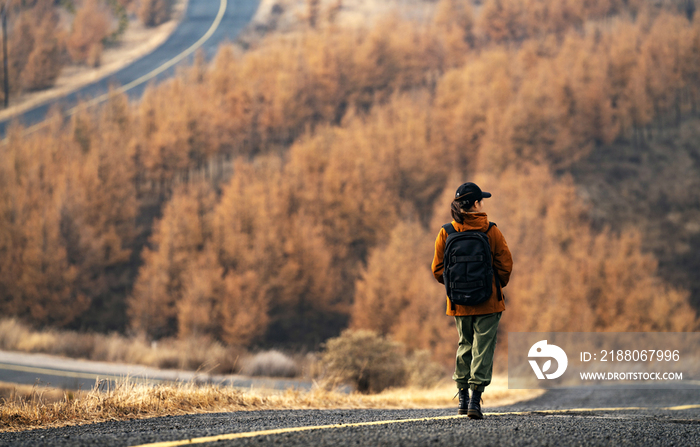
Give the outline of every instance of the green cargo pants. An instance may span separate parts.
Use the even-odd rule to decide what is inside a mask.
[[[469,388],[481,391],[490,384],[492,376],[493,360],[495,350],[498,326],[501,316],[501,312],[486,315],[464,316],[454,316],[459,336],[459,344],[456,356],[456,363],[455,372],[453,376],[458,388]]]

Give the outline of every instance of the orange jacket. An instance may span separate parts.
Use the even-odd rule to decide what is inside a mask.
[[[502,288],[508,284],[513,264],[512,257],[504,237],[496,225],[487,233],[491,249],[495,270],[492,295],[487,301],[475,306],[469,306],[455,305],[455,310],[452,310],[449,298],[447,298],[447,315],[454,316],[482,315],[505,311],[505,298],[499,301],[495,281],[497,276],[500,280]],[[442,227],[435,241],[435,252],[432,267],[433,274],[438,282],[443,283],[443,264],[444,250],[447,237],[447,232]],[[468,213],[463,224],[458,224],[453,220],[452,224],[458,232],[471,230],[488,231],[489,223],[486,213]]]

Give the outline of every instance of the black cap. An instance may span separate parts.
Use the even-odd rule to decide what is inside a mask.
[[[476,184],[470,182],[462,184],[457,190],[454,201],[468,200],[472,203],[482,199],[491,197],[491,193],[487,192],[483,192]]]

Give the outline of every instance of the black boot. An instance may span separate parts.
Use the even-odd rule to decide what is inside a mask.
[[[458,392],[459,398],[459,405],[458,414],[462,415],[468,413],[469,395],[469,388],[460,388]]]
[[[467,416],[471,419],[483,419],[483,413],[482,415],[480,404],[482,391],[472,390],[472,394],[468,404]]]

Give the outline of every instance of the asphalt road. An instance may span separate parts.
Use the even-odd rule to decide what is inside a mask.
[[[178,65],[191,63],[195,50],[201,48],[206,58],[212,58],[221,42],[233,41],[250,21],[258,8],[259,0],[189,0],[187,9],[181,22],[168,39],[159,47],[151,53],[107,77],[86,86],[62,98],[50,101],[31,109],[16,117],[26,128],[42,122],[53,105],[57,104],[69,113],[79,100],[89,100],[100,97],[108,92],[110,86],[123,87],[132,85],[127,92],[132,99],[141,97],[147,85],[153,82],[157,83],[173,75]],[[0,137],[4,137],[8,125],[14,118],[0,122]],[[176,63],[169,65],[175,59]]]
[[[552,390],[536,399],[509,407],[489,408],[485,403],[486,419],[478,421],[455,415],[456,409],[394,410],[305,410],[259,411],[175,416],[119,422],[110,422],[83,426],[0,434],[0,445],[33,446],[132,446],[157,443],[159,447],[182,445],[250,446],[272,445],[301,446],[313,445],[338,447],[363,445],[410,446],[643,446],[700,446],[700,388],[679,390],[635,390],[583,389]]]

